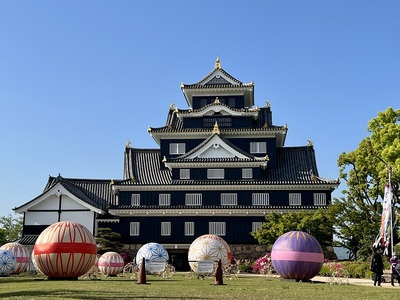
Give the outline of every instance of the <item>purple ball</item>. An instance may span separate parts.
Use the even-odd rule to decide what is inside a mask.
[[[272,248],[271,257],[273,266],[276,272],[282,277],[286,279],[294,279],[297,281],[306,281],[317,275],[321,269],[324,260],[324,256],[322,248],[318,241],[312,235],[299,231],[290,231],[280,236],[275,242]]]

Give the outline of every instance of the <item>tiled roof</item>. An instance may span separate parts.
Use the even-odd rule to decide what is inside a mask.
[[[277,169],[271,169],[267,168],[264,179],[260,180],[242,180],[234,181],[216,180],[212,181],[208,180],[176,180],[172,181],[172,174],[170,170],[166,169],[160,169],[161,154],[159,150],[155,149],[142,150],[129,148],[125,151],[125,179],[135,178],[134,182],[129,181],[125,183],[121,182],[121,185],[175,185],[192,185],[196,186],[203,185],[220,185],[280,185],[284,184],[289,185],[311,185],[321,184],[319,185],[337,185],[339,180],[326,180],[319,177],[316,162],[314,148],[311,146],[303,146],[299,147],[285,147],[277,148]],[[222,159],[218,161],[223,161],[227,163],[232,161],[229,159]]]
[[[90,205],[96,208],[101,209],[105,211],[107,208],[107,203],[115,203],[115,196],[112,192],[110,184],[112,179],[84,179],[64,178],[60,175],[56,177],[50,176],[43,192],[43,193],[21,206],[13,209],[18,209],[34,201],[39,198],[43,195],[54,186],[59,183],[72,194],[81,200]],[[119,183],[118,179],[114,183]]]
[[[26,235],[24,236],[17,242],[23,245],[33,245],[35,244],[37,239],[39,235]]]
[[[172,174],[170,170],[166,169],[161,169],[161,157],[160,150],[156,149],[146,149],[126,148],[125,152],[124,165],[124,179],[131,179],[130,184],[147,185],[159,185],[170,184],[172,181]]]

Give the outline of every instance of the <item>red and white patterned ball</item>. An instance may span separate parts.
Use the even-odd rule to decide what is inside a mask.
[[[224,239],[216,235],[207,234],[199,237],[191,244],[189,248],[188,255],[189,264],[191,268],[194,272],[197,272],[197,261],[210,260],[216,262],[220,260],[222,265],[227,265],[231,263],[232,254],[229,246]]]
[[[93,236],[87,228],[81,224],[70,221],[61,221],[53,224],[46,228],[39,236],[34,247],[34,259],[38,268],[44,274],[50,278],[76,278],[85,274],[92,266],[96,258],[97,248],[96,242]]]
[[[30,256],[29,252],[26,247],[19,243],[15,242],[11,242],[11,243],[4,244],[4,245],[0,247],[0,250],[10,250],[14,255],[16,259],[16,266],[14,272],[11,274],[18,274],[23,272],[26,271],[30,261]]]
[[[98,261],[98,265],[99,271],[106,275],[115,275],[121,273],[123,270],[124,265],[124,261],[122,256],[116,252],[107,252],[102,255],[101,256]]]

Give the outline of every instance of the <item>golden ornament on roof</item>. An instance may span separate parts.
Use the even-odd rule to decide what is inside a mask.
[[[216,104],[220,104],[219,98],[217,97],[216,96],[214,103]]]
[[[219,126],[218,125],[217,121],[216,121],[213,129],[212,134],[220,134]]]
[[[215,63],[214,69],[221,69],[221,66],[219,57],[218,55]]]

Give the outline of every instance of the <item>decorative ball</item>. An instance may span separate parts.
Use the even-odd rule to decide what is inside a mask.
[[[0,250],[10,250],[14,255],[16,259],[16,266],[14,272],[11,274],[18,274],[22,272],[26,271],[30,261],[30,256],[29,252],[26,247],[19,243],[15,242],[11,242],[11,243],[4,244],[4,245],[0,247]]]
[[[230,264],[232,256],[232,254],[229,246],[224,239],[216,235],[202,235],[192,242],[189,248],[188,254],[188,258],[189,264],[191,268],[194,272],[197,272],[197,261],[210,260],[217,262],[221,259],[222,266]]]
[[[92,266],[96,258],[97,249],[96,242],[93,236],[87,228],[81,224],[70,221],[61,221],[53,224],[46,228],[39,236],[34,247],[34,258],[38,268],[41,272],[50,278],[58,278],[73,279],[85,274]]]
[[[273,267],[280,276],[286,279],[294,279],[297,281],[306,281],[317,275],[321,269],[324,260],[324,256],[322,248],[318,241],[312,235],[299,231],[291,231],[280,236],[275,242],[272,249],[271,256]]]
[[[124,261],[122,256],[116,252],[107,252],[102,255],[101,256],[98,261],[98,267],[100,272],[104,274],[109,276],[118,274],[122,272],[123,270],[124,265]]]
[[[145,258],[145,267],[147,272],[150,272],[150,268],[149,263],[151,261],[163,261],[167,262],[169,260],[169,256],[167,251],[164,247],[163,245],[154,242],[150,242],[142,246],[137,253],[135,261],[138,266],[141,266],[142,260],[142,258]]]
[[[0,276],[8,276],[12,274],[15,270],[17,262],[15,257],[13,253],[9,250],[0,250]]]

